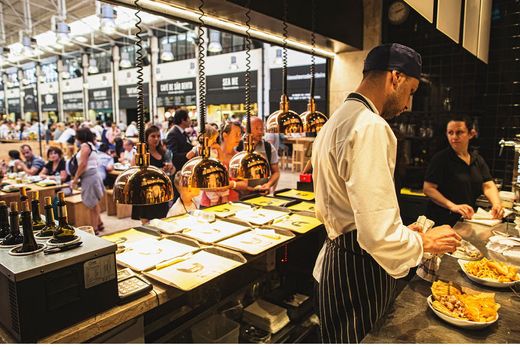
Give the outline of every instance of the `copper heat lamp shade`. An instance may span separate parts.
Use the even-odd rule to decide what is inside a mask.
[[[267,132],[272,133],[284,133],[282,134],[303,133],[303,125],[302,121],[300,117],[296,112],[289,110],[289,104],[287,96],[288,95],[282,94],[280,104],[280,109],[271,114],[268,118],[266,124]]]
[[[255,180],[268,179],[270,176],[270,167],[268,161],[261,155],[253,151],[253,148],[250,134],[248,133],[244,151],[238,153],[234,155],[229,164],[229,173],[230,177],[239,180]]]
[[[310,133],[310,135],[316,136],[328,119],[324,114],[316,110],[315,101],[311,98],[308,103],[307,110],[300,115],[303,123],[303,129],[305,133]]]

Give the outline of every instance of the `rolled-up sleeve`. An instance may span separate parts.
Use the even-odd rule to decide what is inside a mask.
[[[407,275],[410,268],[418,265],[422,259],[423,247],[420,235],[403,225],[401,218],[393,180],[393,173],[395,160],[396,142],[394,135],[386,124],[380,123],[371,123],[356,129],[346,142],[339,148],[337,153],[339,173],[345,181],[346,187],[353,211],[357,232],[358,243],[365,250],[394,278],[400,278]]]

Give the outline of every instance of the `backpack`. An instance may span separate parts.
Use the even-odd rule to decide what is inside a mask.
[[[77,154],[80,152],[76,152],[69,161],[68,164],[68,171],[71,177],[74,177],[76,174],[78,169],[79,163],[78,165]],[[91,152],[89,153],[89,157],[90,155],[94,149],[92,148],[90,144],[88,144],[91,150]]]

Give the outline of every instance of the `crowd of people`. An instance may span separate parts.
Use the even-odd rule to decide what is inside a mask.
[[[81,187],[82,200],[91,217],[91,224],[97,232],[104,230],[98,207],[106,188],[112,186],[116,177],[108,174],[117,168],[121,170],[135,164],[135,156],[138,131],[136,122],[131,122],[128,126],[122,122],[118,124],[108,121],[103,124],[96,122],[39,124],[31,124],[30,128],[39,130],[48,143],[46,154],[47,161],[34,154],[30,144],[23,144],[19,150],[12,150],[8,153],[10,159],[8,163],[4,163],[3,172],[24,172],[29,176],[40,176],[45,179],[56,180],[59,184],[68,183],[69,187],[64,189],[66,194],[71,194],[75,188]],[[180,173],[183,166],[188,160],[201,155],[200,144],[197,140],[197,130],[186,110],[179,109],[164,122],[152,121],[145,125],[145,140],[150,156],[150,164],[160,168],[170,177],[175,188],[175,196],[174,201],[156,206],[144,207],[133,207],[132,218],[139,220],[144,224],[153,219],[187,212],[195,208],[211,206],[230,201],[235,201],[246,195],[254,193],[266,194],[275,189],[280,175],[278,165],[278,151],[274,145],[264,140],[264,123],[259,117],[252,117],[252,134],[255,150],[264,155],[270,165],[272,174],[269,180],[250,183],[239,181],[231,181],[230,190],[208,191],[201,192],[197,189],[179,187]],[[240,121],[228,121],[220,127],[215,124],[206,125],[205,131],[209,141],[211,157],[220,160],[227,168],[232,157],[243,149],[243,137],[245,130]],[[4,121],[0,127],[0,133],[4,135],[3,129],[25,129],[21,122]],[[63,148],[74,147],[73,155],[66,158]]]

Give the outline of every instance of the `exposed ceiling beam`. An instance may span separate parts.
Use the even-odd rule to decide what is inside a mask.
[[[19,13],[18,12],[8,0],[7,4],[13,12],[18,18],[22,24],[24,24],[24,20],[23,16]]]

